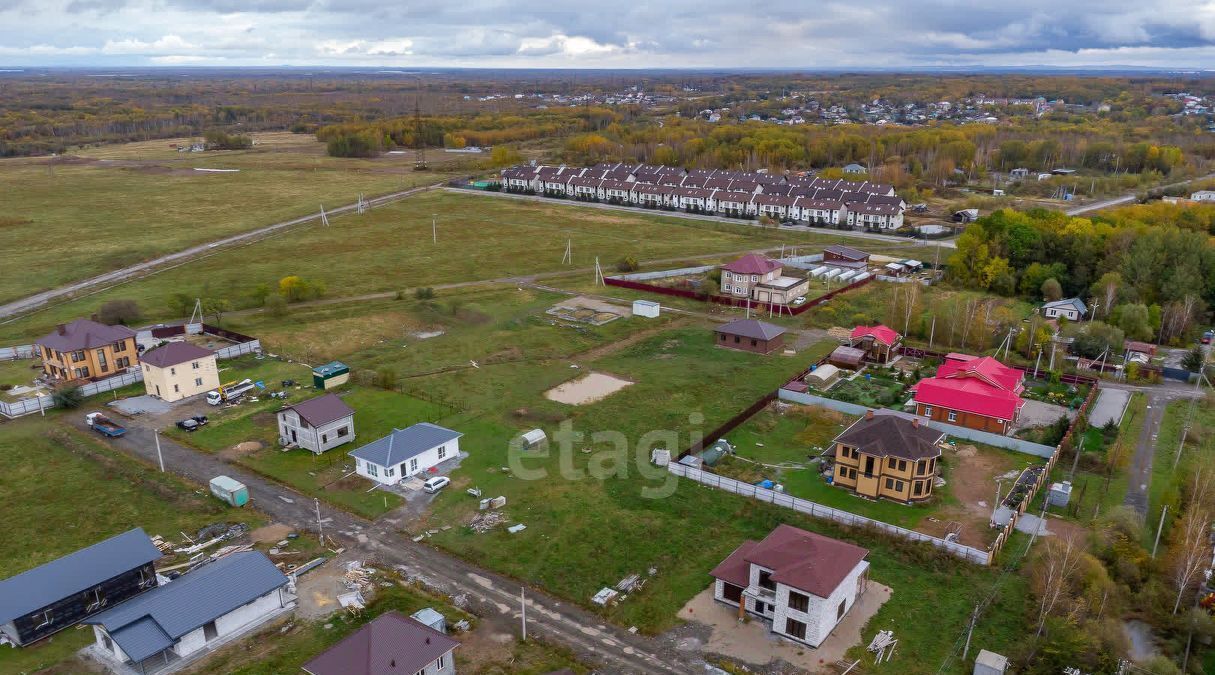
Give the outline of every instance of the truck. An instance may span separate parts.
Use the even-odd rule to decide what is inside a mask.
[[[114,438],[124,435],[126,431],[124,427],[105,416],[99,412],[92,412],[85,416],[86,422],[93,430],[107,437]]]
[[[241,381],[236,381],[222,385],[218,389],[207,393],[206,398],[207,403],[214,406],[222,403],[235,401],[257,386],[251,379],[246,379]]]

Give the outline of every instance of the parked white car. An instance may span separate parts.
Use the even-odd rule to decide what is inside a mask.
[[[449,478],[444,476],[437,476],[426,480],[423,485],[424,491],[431,494],[436,493],[445,487],[451,482]]]

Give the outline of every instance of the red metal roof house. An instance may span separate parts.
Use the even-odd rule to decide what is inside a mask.
[[[1008,434],[1014,426],[1024,402],[1020,395],[1024,390],[1024,371],[1004,365],[992,358],[949,353],[934,377],[924,379],[913,386],[916,414],[926,416],[933,420],[993,433]]]
[[[856,326],[850,336],[850,346],[863,349],[870,360],[883,364],[888,363],[900,345],[902,336],[896,331],[884,325],[879,324],[874,326]]]

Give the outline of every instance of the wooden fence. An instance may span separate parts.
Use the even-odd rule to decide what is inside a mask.
[[[981,550],[862,516],[846,511],[829,507],[784,493],[732,479],[674,462],[667,465],[669,473],[721,490],[737,494],[793,510],[813,517],[826,519],[852,527],[872,528],[885,533],[912,541],[928,543],[966,561],[983,565],[991,564],[993,553]]]

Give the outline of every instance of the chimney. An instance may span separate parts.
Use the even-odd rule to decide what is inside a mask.
[[[56,330],[59,335],[66,335],[66,325],[62,323],[56,325]]]
[[[873,410],[867,410],[865,414],[865,420],[869,420],[873,419],[874,415],[874,414]]]
[[[912,422],[913,428],[918,428],[920,424],[920,419],[917,417],[913,417]]]

